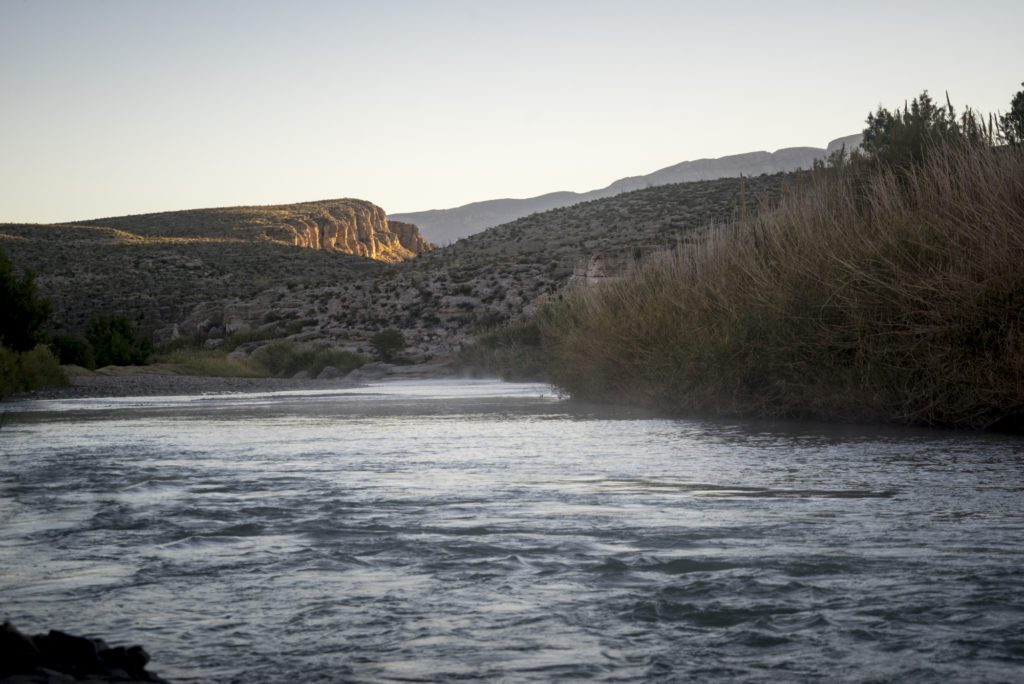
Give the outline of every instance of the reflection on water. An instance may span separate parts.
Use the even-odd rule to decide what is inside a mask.
[[[1014,681],[1024,666],[1024,518],[1019,501],[1024,478],[1024,445],[1016,438],[932,431],[795,424],[679,420],[564,401],[544,386],[483,381],[430,381],[321,392],[7,403],[0,434],[0,606],[19,628],[30,633],[54,627],[147,646],[158,674],[181,681],[387,681],[416,679],[777,681],[782,680]]]

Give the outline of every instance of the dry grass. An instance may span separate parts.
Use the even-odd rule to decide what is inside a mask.
[[[673,411],[711,410],[718,413],[813,417],[846,420],[885,420],[924,424],[988,427],[1022,419],[1024,407],[1024,151],[990,148],[937,150],[923,166],[908,174],[878,172],[865,179],[841,168],[815,173],[807,186],[783,197],[778,207],[711,231],[702,241],[680,248],[629,280],[579,292],[539,313],[553,379],[574,395],[654,405]]]

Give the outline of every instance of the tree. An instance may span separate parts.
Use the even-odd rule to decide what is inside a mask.
[[[1009,144],[1024,144],[1024,89],[1014,95],[1011,101],[1011,107],[1010,111],[1000,117],[1000,126],[1002,135]]]
[[[14,351],[22,352],[30,350],[40,341],[39,331],[49,316],[51,309],[50,303],[39,298],[34,280],[34,274],[28,269],[20,278],[16,276],[12,263],[4,251],[0,248],[0,344]]]
[[[405,349],[407,343],[404,336],[400,331],[393,329],[387,329],[377,333],[368,341],[380,360],[386,362],[392,361],[398,353]]]
[[[942,139],[959,138],[960,132],[955,113],[947,97],[947,106],[937,106],[926,90],[901,110],[889,111],[881,107],[874,113],[868,115],[861,145],[875,160],[883,164],[896,167],[906,167],[920,162],[924,159],[928,146]]]

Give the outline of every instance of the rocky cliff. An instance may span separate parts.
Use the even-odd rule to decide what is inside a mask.
[[[435,246],[422,236],[418,227],[414,224],[393,220],[389,220],[388,225],[391,231],[397,236],[401,245],[412,252],[417,255],[427,252],[435,248]]]
[[[388,220],[383,209],[369,202],[357,200],[342,200],[305,205],[290,205],[291,212],[277,221],[272,219],[262,232],[268,240],[310,248],[342,252],[387,262],[405,261],[433,248],[419,233],[418,228],[412,224]]]
[[[389,221],[383,209],[368,201],[348,198],[285,205],[220,208],[169,212],[83,221],[78,224],[113,228],[151,239],[226,239],[246,241],[267,240],[277,243],[360,256],[384,262],[396,262],[410,259],[434,248],[420,233],[416,225],[397,221]]]

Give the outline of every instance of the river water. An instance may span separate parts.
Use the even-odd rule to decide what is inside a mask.
[[[28,634],[56,628],[121,644],[142,643],[153,656],[150,670],[179,682],[498,681],[1019,681],[1024,680],[1024,441],[1015,437],[890,428],[673,419],[564,401],[544,385],[475,381],[419,381],[322,392],[9,402],[0,405],[0,615]]]

